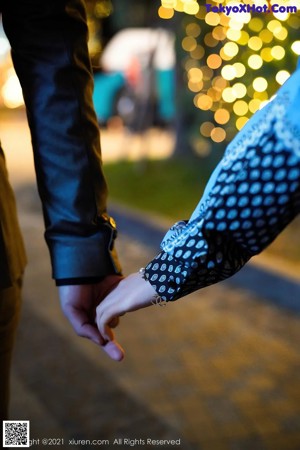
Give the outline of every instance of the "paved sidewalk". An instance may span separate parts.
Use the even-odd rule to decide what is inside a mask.
[[[48,253],[42,237],[43,227],[35,192],[30,188],[23,187],[18,194],[21,219],[29,256],[29,265],[26,273],[23,314],[19,330],[13,370],[11,419],[31,420],[31,438],[41,441],[35,448],[44,448],[41,438],[64,438],[63,448],[83,449],[96,447],[84,444],[84,440],[99,440],[98,447],[109,448],[178,448],[185,450],[300,450],[300,316],[285,309],[277,307],[245,289],[224,283],[208,288],[163,308],[153,307],[123,317],[117,335],[127,351],[125,359],[121,364],[111,361],[92,344],[75,336],[60,311],[55,288],[51,280]],[[118,247],[126,272],[131,272],[144,265],[155,252],[139,241],[120,233]],[[146,439],[174,439],[180,445],[148,445]]]

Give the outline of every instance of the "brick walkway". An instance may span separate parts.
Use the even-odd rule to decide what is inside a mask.
[[[135,448],[173,448],[203,450],[300,450],[300,316],[271,304],[243,289],[224,284],[213,286],[164,307],[148,308],[123,317],[117,335],[127,351],[125,359],[121,364],[111,361],[92,344],[75,336],[60,311],[55,287],[50,279],[50,269],[47,250],[42,237],[42,221],[31,190],[24,190],[19,200],[22,224],[27,245],[29,261],[25,282],[23,316],[19,330],[13,370],[11,419],[31,420],[31,438],[64,438],[65,444],[59,448],[93,448],[78,441],[100,439],[103,448],[130,448],[130,442],[113,445],[115,439],[137,439]],[[122,262],[128,273],[140,267],[152,257],[155,251],[121,234],[118,245]],[[180,445],[149,445],[145,439],[180,439]],[[68,445],[68,439],[74,439],[74,445]]]

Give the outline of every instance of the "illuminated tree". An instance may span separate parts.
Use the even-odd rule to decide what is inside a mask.
[[[212,6],[201,6],[194,0],[163,0],[158,12],[161,18],[169,19],[173,17],[175,11],[187,12],[182,21],[183,35],[181,45],[185,55],[181,62],[184,69],[184,80],[193,98],[194,112],[192,122],[189,113],[190,129],[190,138],[195,152],[203,155],[208,154],[212,147],[216,148],[218,143],[224,143],[230,141],[249,119],[253,113],[263,106],[275,93],[295,69],[297,58],[300,53],[300,42],[299,38],[300,20],[299,13],[292,10],[287,13],[287,8],[291,3],[294,8],[298,1],[281,0],[271,1],[260,0],[243,2],[218,0],[210,2]],[[224,4],[235,8],[236,12],[224,12]],[[245,4],[246,11],[240,9],[240,3]],[[274,8],[275,3],[280,6]]]

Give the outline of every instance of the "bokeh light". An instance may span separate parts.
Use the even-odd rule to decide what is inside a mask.
[[[246,31],[242,30],[240,33],[240,37],[237,42],[239,43],[237,44],[244,45],[242,46],[247,45],[248,42],[250,37],[248,33]]]
[[[255,55],[251,55],[248,59],[248,66],[252,69],[256,70],[262,67],[263,63],[263,58],[262,60],[261,56],[254,54]]]
[[[208,56],[207,60],[207,64],[211,69],[215,69],[219,68],[222,64],[222,59],[219,55],[215,54],[212,54]]]
[[[233,57],[237,55],[239,50],[239,49],[238,45],[234,42],[228,42],[224,45],[223,50],[226,56]]]
[[[254,79],[252,84],[255,91],[259,92],[264,92],[267,88],[268,84],[267,80],[263,77],[258,77]]]
[[[215,118],[216,123],[221,124],[225,124],[229,121],[230,117],[229,111],[223,108],[221,108],[217,110],[214,115],[214,120]]]
[[[167,8],[163,6],[161,6],[160,8],[159,6],[158,13],[159,17],[163,19],[171,19],[174,15],[174,10],[170,8]]]
[[[234,111],[236,115],[240,116],[244,116],[248,111],[248,106],[247,102],[246,102],[242,100],[239,100],[235,102],[233,106],[233,111]]]
[[[219,43],[218,39],[215,39],[212,33],[207,33],[204,38],[204,40],[205,44],[209,47],[214,47]]]
[[[205,110],[205,111],[210,109],[213,103],[213,101],[210,96],[209,96],[205,94],[201,94],[198,96],[197,103],[196,102],[197,106],[200,109]]]
[[[262,19],[257,17],[253,17],[251,21],[249,23],[249,29],[252,31],[256,32],[260,32],[264,27],[264,23]]]
[[[256,36],[253,36],[249,39],[248,44],[249,48],[256,51],[260,50],[263,44],[262,40],[260,37]]]
[[[280,70],[276,75],[276,80],[280,85],[284,84],[286,80],[290,77],[290,73],[288,71],[284,70]]]
[[[239,130],[241,130],[245,124],[246,124],[249,119],[248,117],[241,117],[236,120],[236,128]]]
[[[233,90],[237,98],[241,98],[245,97],[247,93],[247,89],[245,85],[242,83],[235,83],[232,87]]]
[[[228,82],[223,77],[219,76],[216,77],[212,79],[212,84],[215,88],[220,90],[221,91],[227,86]]]
[[[225,102],[230,103],[234,102],[236,99],[237,98],[235,93],[233,89],[230,87],[228,87],[224,89],[222,93],[222,97]]]
[[[273,33],[271,32],[267,29],[263,29],[259,34],[260,39],[265,43],[270,44],[273,39]]]
[[[300,54],[300,40],[299,36],[300,22],[299,14],[287,13],[282,11],[267,13],[232,13],[228,15],[220,11],[207,11],[206,6],[194,0],[174,0],[172,8],[177,11],[185,11],[189,5],[200,4],[197,13],[190,15],[184,26],[185,36],[181,44],[187,55],[184,64],[187,75],[188,88],[193,94],[195,107],[205,112],[206,119],[198,127],[200,147],[206,138],[216,144],[231,140],[235,133],[242,128],[252,115],[270,101],[276,91],[290,76],[296,65],[297,58]],[[267,4],[270,6],[274,4],[285,5],[290,4],[291,0],[277,0],[235,1],[215,0],[212,5],[239,5],[243,3],[262,7]],[[300,6],[300,0],[295,0],[296,4]]]
[[[291,46],[292,51],[297,55],[300,55],[300,40],[293,42],[293,44]]]
[[[226,37],[232,41],[238,41],[240,40],[242,36],[242,32],[240,30],[236,30],[229,28],[226,33]]]
[[[161,3],[163,7],[168,8],[173,8],[175,6],[176,2],[176,0],[161,0]]]
[[[205,17],[205,21],[208,25],[215,26],[219,24],[220,22],[220,18],[219,14],[212,12],[208,12]]]
[[[203,78],[203,72],[200,68],[194,67],[192,67],[192,68],[188,70],[188,77],[190,81],[195,82],[201,82]]]
[[[274,59],[279,60],[283,59],[285,55],[285,50],[282,46],[276,45],[271,50],[271,55],[272,55]]]
[[[200,129],[200,133],[205,137],[210,137],[211,135],[211,133],[214,128],[214,124],[211,122],[205,122],[201,124]]]
[[[227,80],[233,80],[236,76],[236,70],[234,66],[232,65],[225,65],[221,70],[221,74],[224,79]]]
[[[226,29],[222,26],[218,26],[213,29],[212,34],[215,40],[223,41],[226,37]]]
[[[260,108],[261,100],[257,99],[252,99],[251,101],[250,99],[249,106],[249,111],[252,113],[254,113]]]
[[[240,78],[244,76],[246,72],[246,69],[245,65],[239,62],[237,62],[233,64],[233,66],[235,69],[236,73],[236,77]]]
[[[205,50],[203,46],[199,45],[197,45],[195,49],[190,52],[190,56],[194,59],[202,59],[205,54]]]
[[[273,59],[272,52],[272,48],[270,47],[265,47],[261,50],[260,54],[262,58],[265,62],[271,62]]]
[[[223,128],[219,127],[216,127],[212,129],[211,134],[211,138],[214,142],[219,143],[224,141],[226,137],[226,132]]]
[[[182,48],[185,50],[190,52],[191,51],[195,50],[197,46],[197,42],[195,38],[191,36],[186,36],[182,41]]]
[[[199,10],[199,4],[195,1],[191,0],[189,1],[185,1],[184,4],[184,9],[183,7],[184,12],[191,15],[196,15]]]
[[[199,24],[194,22],[190,23],[186,26],[186,33],[188,36],[192,36],[192,37],[196,38],[200,35],[201,31],[201,28]]]

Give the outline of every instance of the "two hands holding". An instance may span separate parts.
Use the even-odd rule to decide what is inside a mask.
[[[151,305],[156,292],[150,283],[144,279],[141,273],[135,273],[125,278],[118,275],[108,275],[101,282],[94,284],[59,286],[59,295],[63,312],[71,324],[77,335],[88,338],[103,349],[111,359],[118,361],[122,360],[124,356],[124,351],[115,338],[113,330],[118,324],[119,318],[127,312],[134,311]]]

